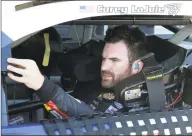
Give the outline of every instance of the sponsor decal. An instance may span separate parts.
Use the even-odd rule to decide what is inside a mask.
[[[94,110],[97,108],[92,104],[90,104],[90,107]]]
[[[114,102],[115,106],[119,109],[122,109],[123,107],[124,106],[120,103],[116,101]]]
[[[63,119],[63,118],[57,111],[53,110],[51,110],[50,113],[52,113],[56,118]]]
[[[98,106],[99,104],[99,102],[95,100],[93,101],[94,105]]]
[[[62,111],[56,106],[54,102],[50,101],[48,103],[44,104],[44,106],[48,112],[51,112],[55,117],[60,118],[61,118],[61,117],[65,119],[65,118],[69,118],[69,116]]]
[[[152,80],[160,78],[164,75],[161,74],[157,74],[159,75],[149,76],[147,78],[148,80]]]
[[[105,113],[109,113],[112,114],[116,112],[117,111],[119,110],[117,109],[113,106],[112,105],[110,106],[109,107],[105,112]]]
[[[108,100],[114,100],[115,99],[115,95],[112,93],[104,93],[103,95],[103,99]]]

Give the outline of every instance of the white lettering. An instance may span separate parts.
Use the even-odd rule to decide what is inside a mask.
[[[103,11],[103,7],[104,6],[101,5],[97,6],[97,11],[98,13],[102,13]]]
[[[128,7],[105,7],[102,5],[98,5],[97,8],[97,12],[100,13],[116,13],[127,14],[128,12]]]
[[[166,8],[162,7],[157,6],[157,5],[152,7],[152,6],[147,5],[143,7],[135,6],[137,5],[132,5],[131,8],[131,12],[134,13],[162,13],[166,10],[164,9]]]

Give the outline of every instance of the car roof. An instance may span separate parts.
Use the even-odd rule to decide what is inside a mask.
[[[134,24],[139,25],[143,24],[148,25],[186,25],[191,23],[191,16],[185,15],[174,15],[176,16],[169,15],[165,15],[160,13],[154,14],[156,15],[146,13],[138,14],[137,15],[131,14],[127,15],[117,14],[113,15],[113,13],[109,14],[93,14],[95,13],[80,14],[80,16],[75,16],[73,15],[76,12],[80,12],[75,10],[77,8],[67,8],[71,6],[76,7],[74,4],[79,5],[80,1],[75,1],[75,3],[72,1],[54,1],[44,2],[35,0],[30,2],[26,1],[14,1],[16,2],[4,1],[2,3],[2,29],[3,33],[13,41],[12,45],[17,45],[25,40],[29,38],[33,35],[46,28],[62,23],[74,25],[75,24],[92,25],[97,24],[95,25],[104,24]],[[127,3],[130,1],[123,1],[123,3]],[[89,1],[85,2],[90,6]],[[69,13],[73,11],[74,13],[72,14]],[[134,3],[138,5],[138,2]],[[70,14],[71,16],[67,16]],[[6,43],[9,44],[11,43]]]

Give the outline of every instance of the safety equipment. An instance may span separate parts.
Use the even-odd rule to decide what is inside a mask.
[[[148,96],[150,108],[151,111],[158,111],[164,109],[165,105],[165,94],[163,81],[162,79],[163,75],[162,71],[163,69],[162,65],[158,64],[154,58],[154,54],[152,53],[150,53],[145,56],[139,59],[144,63],[144,67],[143,69],[140,73],[127,78],[115,86],[115,90],[116,94],[118,100],[125,105],[127,105],[127,103],[129,103],[130,98],[130,94],[134,94],[135,95],[133,99],[134,99],[136,95],[139,95],[140,91],[135,91],[136,89],[138,90],[142,84],[146,84],[148,92]],[[133,91],[130,93],[131,89]]]
[[[46,131],[47,135],[101,135],[178,135],[176,134],[191,135],[192,133],[192,126],[191,121],[192,109],[187,109],[183,110],[180,110],[168,111],[148,113],[141,113],[136,115],[125,113],[118,113],[114,115],[104,114],[97,114],[89,116],[84,115],[79,118],[69,118],[65,120],[56,119],[51,121],[47,120],[42,120],[41,122],[44,127]],[[57,130],[57,134],[56,134],[56,130]]]
[[[139,69],[139,65],[138,61],[135,65],[135,68],[133,69],[137,69],[135,70]]]

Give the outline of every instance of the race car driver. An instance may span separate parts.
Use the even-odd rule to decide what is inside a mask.
[[[113,92],[103,93],[99,95],[95,99],[97,100],[92,100],[93,103],[89,103],[89,105],[73,97],[67,93],[59,86],[53,83],[40,73],[39,69],[34,60],[23,59],[9,58],[7,59],[9,64],[7,68],[9,72],[8,75],[11,79],[24,84],[28,87],[34,90],[45,104],[48,103],[56,106],[57,108],[63,116],[67,115],[68,116],[78,116],[82,114],[88,114],[93,113],[98,111],[101,112],[107,112],[112,113],[119,110],[123,108],[123,106],[115,100],[115,96]],[[120,25],[122,26],[117,26],[111,29],[109,28],[106,33],[105,39],[105,46],[102,54],[101,77],[101,86],[108,89],[112,88],[121,81],[126,78],[141,71],[143,67],[143,63],[139,59],[137,59],[147,54],[146,47],[146,42],[145,35],[138,29],[131,29],[126,25]],[[108,104],[100,102],[101,99],[113,100],[114,104]],[[12,72],[16,73],[22,76],[15,76]]]

